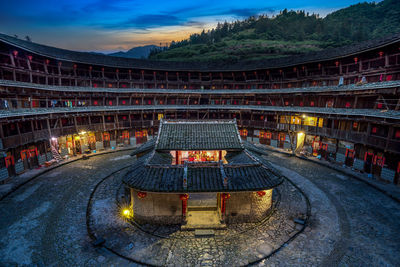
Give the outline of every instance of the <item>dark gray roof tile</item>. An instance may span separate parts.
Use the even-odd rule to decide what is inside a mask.
[[[235,121],[211,121],[203,120],[201,121],[161,121],[160,128],[156,143],[156,150],[242,150],[243,148]]]
[[[84,52],[79,52],[57,48],[26,41],[3,34],[0,34],[0,41],[31,52],[54,59],[86,64],[115,67],[120,68],[130,68],[174,71],[236,71],[253,70],[271,68],[279,68],[314,62],[336,59],[342,57],[350,56],[354,54],[379,48],[392,43],[398,42],[400,38],[400,33],[380,38],[337,48],[327,49],[321,51],[291,56],[260,60],[246,60],[235,62],[218,61],[206,62],[182,62],[160,61],[126,58],[109,56]]]

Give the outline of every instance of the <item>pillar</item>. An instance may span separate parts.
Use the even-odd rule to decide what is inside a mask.
[[[187,209],[187,201],[189,197],[189,195],[187,194],[182,194],[180,195],[180,199],[182,202],[182,216],[184,221],[186,221]]]
[[[226,200],[230,198],[230,194],[228,193],[222,193],[221,196],[221,215],[223,220],[225,219],[226,207]]]

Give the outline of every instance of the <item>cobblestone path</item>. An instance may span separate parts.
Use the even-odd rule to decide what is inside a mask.
[[[292,157],[288,157],[278,153],[270,152],[266,158],[272,162],[281,170],[283,174],[289,177],[304,176],[327,196],[337,211],[340,228],[341,238],[336,242],[334,250],[323,260],[322,266],[400,266],[400,259],[399,255],[400,247],[400,204],[382,193],[360,181],[348,177],[338,172],[311,162]],[[316,213],[322,212],[317,210]]]
[[[271,257],[256,264],[262,266],[400,266],[400,204],[365,184],[350,178],[340,173],[310,162],[271,152],[266,158],[270,160],[281,172],[295,182],[309,197],[311,204],[311,222],[305,231]],[[116,170],[128,165],[134,160],[128,156],[130,152],[122,151],[117,153],[102,155],[72,163],[53,170],[25,185],[0,202],[0,266],[137,266],[103,249],[94,249],[86,229],[86,209],[90,193],[96,184],[104,177]],[[180,232],[178,228],[169,228],[145,226],[146,230],[168,238],[162,238],[144,232],[118,219],[115,204],[115,189],[119,182],[120,172],[103,182],[96,193],[93,204],[94,222],[94,230],[106,238],[108,244],[125,255],[153,264],[174,266],[197,265],[227,265],[232,266],[243,265],[263,257],[284,243],[300,227],[292,221],[298,215],[304,213],[304,200],[295,188],[286,182],[280,187],[281,201],[277,210],[265,224],[252,228],[247,225],[232,226],[225,231],[217,232],[214,238],[194,238],[192,232]]]
[[[24,186],[0,203],[0,214],[2,214],[0,222],[0,262],[5,265],[10,265],[67,266],[79,266],[98,265],[105,260],[105,256],[97,252],[91,245],[86,229],[86,219],[85,215],[88,197],[95,184],[103,177],[111,172],[129,164],[134,159],[124,155],[129,155],[130,151],[126,151],[92,157],[87,160],[81,160],[57,168],[47,173]],[[106,256],[113,259],[116,264],[121,263],[121,259],[111,254]]]

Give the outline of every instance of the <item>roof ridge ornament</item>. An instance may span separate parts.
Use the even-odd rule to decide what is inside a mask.
[[[164,122],[163,118],[162,117],[160,121],[160,125],[159,127],[156,141],[155,146],[156,149],[158,146],[160,135],[162,126]]]
[[[183,182],[183,188],[186,189],[187,189],[187,185],[188,169],[188,162],[186,161],[184,161],[184,167]]]
[[[222,160],[219,161],[219,166],[221,174],[221,178],[222,176],[224,188],[227,188],[228,186],[228,178],[226,174],[224,169]]]

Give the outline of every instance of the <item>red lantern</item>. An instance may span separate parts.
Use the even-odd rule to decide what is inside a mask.
[[[222,193],[221,195],[223,199],[229,199],[231,195],[228,193]]]
[[[355,64],[356,63],[358,62],[358,58],[356,56],[354,59]]]
[[[398,139],[400,139],[400,130],[396,130],[395,134],[395,138]]]
[[[382,51],[381,52],[380,50],[379,55],[381,58],[384,54],[384,52]]]
[[[335,64],[337,68],[339,65],[339,61],[336,61]]]
[[[34,58],[30,55],[29,54],[28,58],[30,62],[32,62],[32,58]]]
[[[49,65],[50,61],[49,59],[46,59],[45,62],[46,65]]]
[[[125,99],[124,101],[123,99],[122,104],[125,105],[126,103]]]
[[[261,197],[265,196],[266,192],[264,191],[257,191],[257,195],[260,197]]]
[[[17,57],[18,53],[18,51],[14,50],[13,53],[14,57]]]
[[[137,195],[139,199],[142,199],[146,197],[147,195],[147,193],[145,192],[139,192],[141,191],[137,192]]]
[[[187,194],[180,194],[180,200],[188,200],[189,199],[189,195]]]

